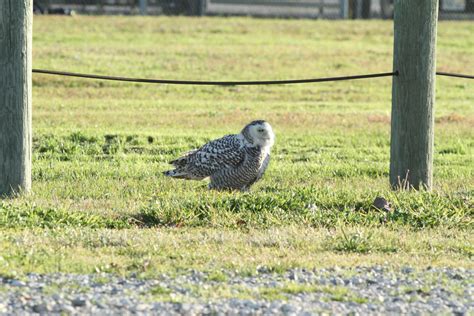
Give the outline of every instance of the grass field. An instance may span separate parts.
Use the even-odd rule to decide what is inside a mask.
[[[468,80],[437,77],[437,93],[433,192],[391,192],[388,182],[390,133],[391,79],[387,78],[331,83],[286,86],[208,87],[137,84],[98,81],[33,74],[33,193],[19,198],[0,200],[0,274],[14,275],[29,272],[111,272],[120,274],[139,273],[150,277],[162,272],[175,273],[192,268],[202,270],[236,269],[249,274],[262,264],[277,272],[292,267],[311,267],[369,265],[456,266],[473,268],[474,116],[474,84]],[[253,80],[307,78],[391,71],[393,35],[391,21],[347,22],[234,18],[52,17],[34,16],[34,68],[135,77],[200,80]],[[208,192],[205,182],[183,182],[163,177],[161,172],[168,168],[167,162],[183,152],[228,133],[235,133],[254,118],[270,121],[277,135],[271,164],[264,178],[247,193]],[[439,22],[437,70],[474,74],[474,22]],[[392,201],[393,211],[387,214],[370,206],[377,195]]]

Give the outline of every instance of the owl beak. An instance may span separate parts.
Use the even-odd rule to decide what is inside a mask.
[[[272,138],[268,132],[267,131],[262,139],[266,141],[268,141],[272,140]]]

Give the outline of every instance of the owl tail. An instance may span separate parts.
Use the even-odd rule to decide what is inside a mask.
[[[175,178],[184,179],[190,179],[189,174],[187,171],[187,165],[188,161],[187,160],[187,156],[184,156],[170,162],[175,168],[175,169],[163,172],[164,175],[167,176]]]
[[[205,177],[197,175],[194,174],[185,168],[176,168],[176,169],[163,172],[164,175],[167,176],[174,178],[180,179],[195,180],[201,180],[205,178]]]
[[[166,176],[167,176],[180,179],[192,179],[185,170],[175,169],[173,170],[171,170],[165,171],[162,173]]]
[[[184,154],[183,156],[176,159],[170,162],[175,168],[175,169],[163,172],[164,175],[167,176],[174,178],[182,179],[197,180],[201,180],[205,177],[194,175],[192,171],[188,169],[188,165],[189,161],[188,160],[190,155],[191,155],[198,150],[193,150]]]

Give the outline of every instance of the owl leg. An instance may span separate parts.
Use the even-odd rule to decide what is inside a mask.
[[[242,192],[249,192],[250,190],[250,186],[246,185],[240,188],[241,193]]]

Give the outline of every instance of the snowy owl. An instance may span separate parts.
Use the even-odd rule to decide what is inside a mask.
[[[239,134],[227,135],[223,137],[209,142],[198,149],[187,152],[181,157],[170,162],[175,168],[174,170],[165,171],[164,175],[175,178],[195,180],[201,180],[205,178],[210,177],[209,189],[226,190],[236,190],[247,191],[251,185],[260,179],[263,175],[269,163],[270,157],[270,150],[274,143],[275,137],[272,128],[269,123],[263,120],[256,120],[245,126]]]

